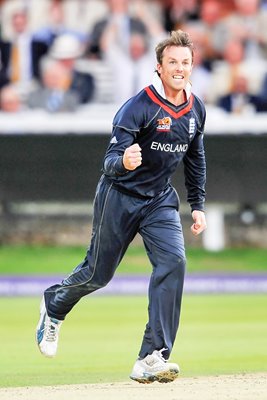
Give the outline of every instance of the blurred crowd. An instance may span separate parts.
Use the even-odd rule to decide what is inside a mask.
[[[0,111],[13,113],[29,109],[42,109],[49,112],[74,111],[85,105],[92,103],[116,103],[121,104],[140,90],[151,83],[156,64],[154,49],[157,43],[168,35],[171,30],[181,29],[189,33],[195,46],[194,66],[191,80],[194,93],[208,104],[219,107],[229,113],[267,112],[267,1],[260,0],[62,0],[0,0]]]

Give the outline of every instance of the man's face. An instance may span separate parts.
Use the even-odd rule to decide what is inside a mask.
[[[192,69],[192,55],[190,49],[187,47],[175,46],[171,46],[164,49],[163,54],[162,63],[157,65],[157,70],[159,74],[165,88],[170,90],[179,91],[185,89],[190,77]]]
[[[12,18],[12,24],[14,32],[18,34],[25,32],[27,30],[28,18],[26,13],[24,12],[18,12],[14,14]]]

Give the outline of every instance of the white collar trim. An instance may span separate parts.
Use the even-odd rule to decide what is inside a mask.
[[[166,99],[166,96],[165,91],[163,86],[162,81],[159,76],[157,72],[155,72],[153,76],[152,84],[159,95],[165,99]],[[186,97],[187,101],[188,100],[191,94],[191,88],[192,86],[190,82],[188,82],[185,89]]]

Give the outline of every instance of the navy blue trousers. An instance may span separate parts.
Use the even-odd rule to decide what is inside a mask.
[[[115,189],[113,184],[102,176],[98,185],[94,202],[94,208],[93,225],[91,242],[84,261],[75,268],[71,275],[58,284],[45,290],[45,299],[48,316],[63,320],[77,302],[84,296],[107,285],[114,275],[115,271],[130,243],[138,232],[142,236],[146,251],[152,265],[152,272],[149,285],[149,294],[148,319],[139,355],[140,359],[151,353],[156,349],[167,348],[163,355],[165,359],[169,357],[174,343],[179,323],[185,268],[185,254],[182,228],[178,211],[179,203],[176,191],[170,186],[152,199],[142,199],[130,196]]]

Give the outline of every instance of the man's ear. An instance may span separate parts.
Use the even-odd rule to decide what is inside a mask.
[[[160,76],[162,68],[161,64],[158,63],[156,69],[156,70]]]

